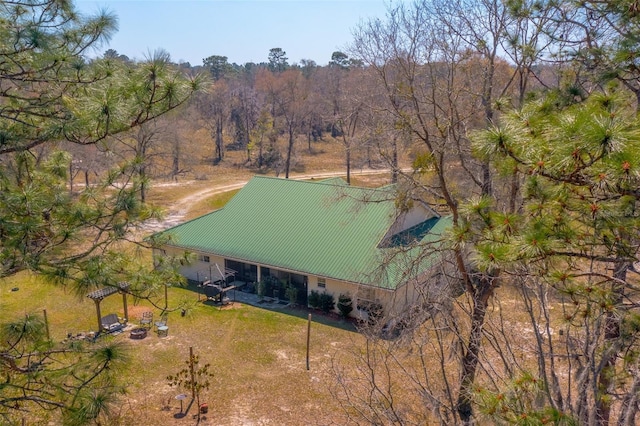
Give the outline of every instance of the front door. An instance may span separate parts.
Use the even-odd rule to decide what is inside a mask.
[[[295,274],[291,273],[290,276],[290,286],[296,289],[296,304],[306,307],[307,305],[308,279],[308,277],[304,275]]]

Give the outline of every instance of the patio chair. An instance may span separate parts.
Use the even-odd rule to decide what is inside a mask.
[[[101,325],[103,330],[108,332],[112,332],[117,331],[123,328],[123,324],[121,324],[117,315],[118,314],[109,314],[101,319]]]
[[[153,312],[151,311],[146,311],[142,313],[140,320],[140,326],[146,328],[150,328],[153,323]]]
[[[168,315],[165,311],[165,313],[161,314],[159,321],[157,321],[154,323],[156,327],[157,328],[167,326],[167,319]]]

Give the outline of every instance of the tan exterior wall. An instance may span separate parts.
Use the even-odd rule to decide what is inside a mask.
[[[404,230],[423,222],[427,219],[434,216],[434,213],[421,204],[418,203],[416,207],[415,207],[405,214],[403,216],[400,221],[401,225],[400,229]]]
[[[211,276],[212,273],[216,275],[216,263],[223,271],[225,266],[224,258],[207,253],[201,252],[192,252],[194,257],[191,263],[180,268],[180,274],[191,280],[204,281],[208,280]],[[165,250],[166,255],[171,256],[182,256],[186,250],[170,247],[166,247]],[[209,262],[206,262],[200,259],[200,256],[209,256]]]
[[[365,285],[325,278],[325,287],[319,287],[319,277],[312,275],[308,275],[307,295],[312,291],[325,292],[333,295],[336,306],[333,311],[338,313],[337,304],[340,295],[345,294],[350,296],[353,302],[352,317],[366,318],[366,314],[359,312],[359,308],[375,303],[379,303],[383,306],[385,315],[395,316],[401,313],[421,298],[423,291],[416,288],[416,282],[428,282],[429,276],[423,277],[419,280],[405,284],[394,291],[387,290]],[[223,270],[225,263],[224,258],[210,254],[199,252],[193,252],[194,258],[191,264],[182,266],[179,273],[191,280],[206,281],[210,276],[209,271],[216,271],[216,262]],[[181,256],[185,250],[171,247],[165,247],[164,254],[171,256]],[[209,262],[205,262],[199,259],[199,256],[209,256]],[[289,271],[299,273],[299,271]]]
[[[312,291],[316,291],[320,293],[326,292],[327,293],[333,295],[335,303],[334,312],[339,312],[337,305],[338,299],[341,294],[349,295],[354,302],[354,311],[355,309],[355,296],[357,285],[352,283],[329,279],[325,279],[325,287],[323,288],[318,286],[318,281],[319,277],[310,275],[308,278],[308,294]]]
[[[369,286],[361,285],[354,283],[329,279],[325,279],[326,288],[318,287],[318,277],[314,276],[309,276],[308,281],[308,289],[309,293],[314,290],[321,293],[325,292],[333,295],[336,305],[333,311],[338,313],[337,304],[340,295],[345,294],[352,298],[353,310],[349,316],[356,318],[363,317],[363,314],[358,312],[358,305],[365,306],[372,302],[381,304],[384,308],[386,313],[395,309],[394,302],[394,292]]]

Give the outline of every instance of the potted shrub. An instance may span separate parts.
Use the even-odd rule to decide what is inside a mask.
[[[320,309],[320,293],[314,290],[312,290],[309,295],[308,298],[308,303],[309,307],[316,309]]]
[[[285,295],[291,305],[296,305],[297,302],[298,290],[297,288],[293,286],[288,286],[285,292]]]
[[[260,298],[262,301],[270,289],[270,283],[266,280],[263,279],[257,283],[257,293]]]
[[[325,292],[320,295],[320,308],[326,315],[334,309],[335,303],[333,295]]]
[[[353,305],[351,297],[349,295],[341,294],[340,293],[338,300],[338,302],[337,307],[344,319],[348,318],[349,314],[351,313],[353,309]]]

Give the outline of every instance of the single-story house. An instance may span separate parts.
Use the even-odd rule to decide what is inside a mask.
[[[298,304],[305,306],[312,291],[333,294],[336,303],[340,295],[348,295],[354,303],[353,315],[362,314],[375,307],[391,314],[401,312],[420,298],[420,290],[439,275],[442,257],[437,247],[444,230],[452,224],[450,218],[441,216],[424,203],[416,202],[409,208],[398,210],[395,185],[374,189],[349,186],[340,178],[318,181],[302,181],[268,177],[253,177],[223,208],[158,233],[167,240],[154,255],[181,256],[188,252],[193,254],[194,261],[182,267],[181,272],[187,279],[197,281],[222,281],[232,274],[237,281],[253,283],[269,280],[272,284],[268,296],[288,300],[292,293],[286,289],[295,288],[294,296]]]

